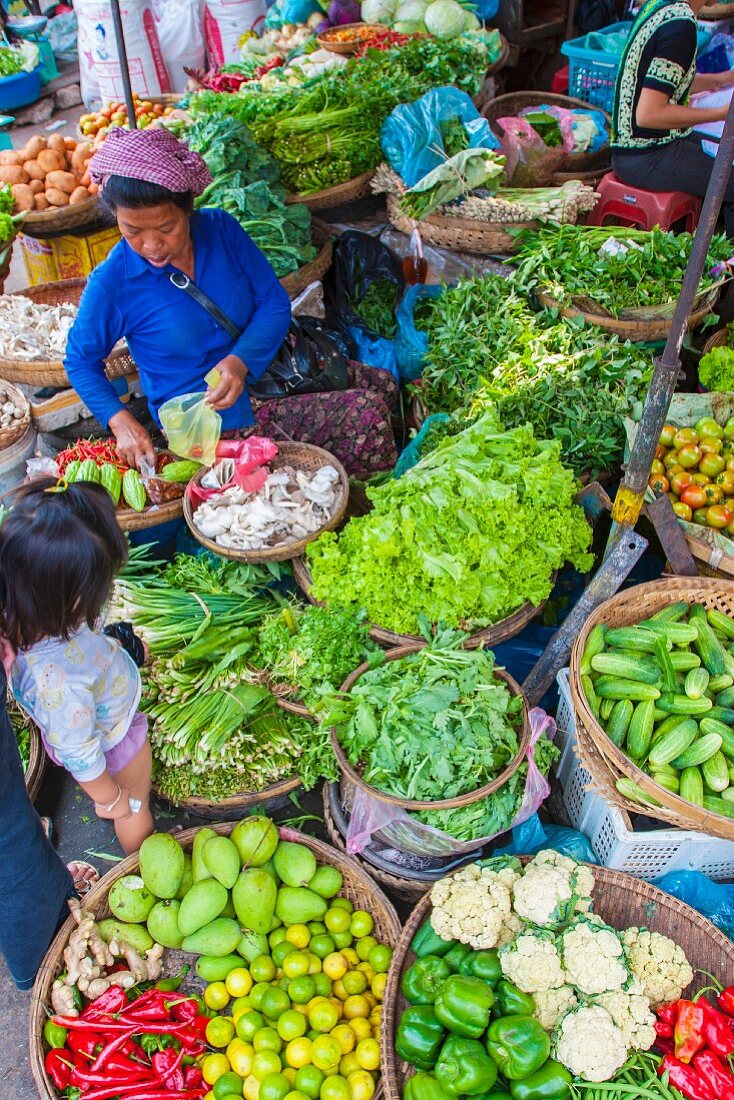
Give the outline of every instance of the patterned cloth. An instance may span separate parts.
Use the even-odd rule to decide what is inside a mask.
[[[84,625],[67,640],[57,638],[45,639],[18,654],[12,670],[12,687],[15,698],[41,729],[44,743],[53,759],[68,770],[77,780],[88,782],[98,778],[106,769],[105,755],[124,739],[133,721],[141,697],[141,679],[134,662],[117,641]]]
[[[117,176],[141,180],[161,186],[172,192],[200,195],[213,180],[202,157],[190,150],[170,132],[164,129],[126,130],[120,127],[112,127],[104,142],[89,162],[90,175],[93,181],[103,187],[108,177]]]

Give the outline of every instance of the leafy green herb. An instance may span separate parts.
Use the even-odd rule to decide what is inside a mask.
[[[699,382],[709,390],[717,392],[731,392],[734,388],[734,349],[727,346],[717,346],[701,358],[698,370]]]
[[[397,330],[397,324],[395,314],[399,292],[398,285],[385,279],[377,279],[371,283],[360,300],[352,301],[352,308],[370,330],[388,339],[393,339]]]

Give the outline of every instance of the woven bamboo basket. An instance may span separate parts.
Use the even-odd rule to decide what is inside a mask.
[[[200,818],[210,821],[238,821],[256,806],[259,812],[272,813],[285,807],[288,803],[290,794],[301,786],[299,777],[290,777],[278,781],[256,792],[239,792],[222,800],[216,801],[194,796],[188,799],[174,800],[170,798],[154,786],[153,791],[161,799]]]
[[[75,204],[38,211],[31,211],[25,214],[22,224],[22,233],[30,237],[39,238],[69,230],[90,226],[102,220],[102,205],[99,195],[95,194]]]
[[[408,235],[416,228],[424,241],[432,245],[462,252],[480,255],[509,255],[518,250],[515,240],[508,231],[509,227],[515,230],[538,228],[536,221],[520,222],[509,225],[438,215],[432,215],[416,223],[400,211],[398,195],[386,194],[388,219],[394,228]]]
[[[292,299],[304,291],[312,282],[320,280],[326,273],[331,265],[333,246],[333,240],[319,241],[315,232],[314,235],[315,242],[320,245],[320,250],[316,258],[290,274],[281,278],[280,283]]]
[[[630,778],[659,805],[652,810],[654,816],[685,829],[691,829],[734,841],[734,820],[705,810],[690,803],[658,785],[613,744],[589,709],[582,686],[579,669],[586,640],[594,625],[622,626],[636,623],[676,601],[696,602],[729,614],[734,613],[734,589],[714,578],[692,577],[672,577],[627,589],[601,605],[587,620],[575,643],[571,656],[569,680],[577,725],[577,740],[582,754],[585,743],[591,742],[615,779],[622,776]],[[617,800],[630,812],[640,812],[640,804],[623,799],[617,794]]]
[[[13,245],[15,237],[7,245],[4,251],[0,252],[0,294],[4,293],[4,288],[5,282],[9,274],[13,252]]]
[[[414,903],[421,899],[431,888],[432,883],[409,879],[390,873],[359,856],[352,856],[380,885],[391,893],[406,901]],[[344,838],[338,826],[333,810],[334,799],[338,800],[338,784],[325,783],[323,789],[323,809],[325,826],[331,842],[337,850],[346,854],[346,846]]]
[[[0,451],[4,450],[18,441],[27,431],[31,424],[30,404],[25,396],[15,385],[0,378],[0,393],[4,390],[15,405],[22,409],[22,416],[14,421],[6,428],[0,428]]]
[[[462,795],[435,801],[424,801],[403,798],[389,794],[366,783],[359,771],[349,762],[340,744],[335,727],[331,727],[330,734],[333,748],[341,772],[357,787],[379,801],[408,810],[437,810],[454,808],[469,805],[492,794],[506,783],[523,761],[529,744],[530,734],[529,713],[527,703],[523,696],[522,726],[519,736],[518,752],[511,762],[488,784]],[[388,663],[421,651],[421,646],[399,646],[387,652],[385,659]],[[521,688],[505,669],[497,668],[495,672],[496,678],[505,682],[512,696],[522,696]],[[347,677],[340,690],[347,694],[357,681],[370,668],[369,664],[364,662]],[[477,648],[476,644],[471,641],[464,644],[469,648]]]
[[[499,137],[503,135],[497,123],[498,118],[517,117],[521,111],[529,107],[552,106],[573,110],[589,110],[588,103],[573,97],[546,92],[528,91],[519,91],[500,96],[488,102],[481,112],[490,123]],[[559,162],[554,169],[555,172],[570,173],[569,178],[574,179],[579,178],[576,173],[587,171],[610,164],[610,149],[608,142],[595,152],[575,153],[562,152]],[[607,112],[602,111],[608,128],[611,129],[611,119]]]
[[[156,527],[181,518],[184,511],[184,501],[182,497],[167,502],[159,506],[153,505],[146,507],[141,513],[129,508],[118,508],[116,512],[117,521],[123,531],[138,531]]]
[[[702,351],[702,355],[706,355],[716,347],[724,347],[730,344],[730,335],[728,329],[724,328],[717,330],[708,338],[703,347]]]
[[[359,35],[349,41],[336,41],[329,37],[331,29],[317,36],[317,43],[323,49],[342,56],[348,56],[355,53],[364,42],[380,26],[359,21],[345,24],[332,29],[338,31],[350,30],[359,31]]]
[[[287,203],[303,203],[313,212],[333,208],[359,200],[370,194],[370,182],[374,175],[374,171],[370,170],[346,182],[310,194],[302,195],[295,194],[288,197]]]
[[[357,862],[323,842],[290,828],[280,827],[279,831],[281,839],[303,844],[309,848],[318,860],[336,867],[343,875],[342,893],[358,908],[368,910],[374,918],[376,939],[395,947],[400,939],[401,924],[391,903]],[[63,968],[63,952],[76,925],[71,918],[64,924],[51,945],[38,972],[32,993],[29,1020],[29,1055],[32,1074],[41,1100],[58,1100],[59,1095],[45,1069],[42,1034],[53,981]],[[94,886],[84,900],[84,908],[100,920],[109,915],[108,894],[113,883],[126,875],[139,873],[138,855],[131,855],[118,864]],[[186,851],[191,849],[197,829],[189,829],[175,836]],[[235,823],[214,824],[213,829],[221,835],[230,835]]]
[[[0,378],[17,383],[68,388],[70,384],[62,362],[57,360],[39,360],[27,361],[0,357]],[[37,304],[54,306],[66,303],[78,305],[86,283],[85,279],[70,279],[35,286],[14,292],[30,299]],[[126,348],[121,347],[112,351],[106,360],[106,376],[111,380],[134,373],[136,369],[134,362]]]
[[[734,16],[734,3],[715,3],[704,6],[698,14],[698,19],[715,21],[720,20]]]
[[[158,95],[142,96],[139,97],[153,104],[161,104],[165,107],[175,107],[183,99],[183,93],[162,93]],[[84,135],[78,125],[75,131],[76,140],[83,141],[94,143],[94,135]]]
[[[271,470],[290,465],[308,472],[314,472],[325,465],[333,465],[339,473],[340,493],[335,510],[328,521],[318,530],[303,539],[284,545],[252,551],[237,550],[225,548],[200,533],[193,522],[194,508],[188,489],[184,497],[183,516],[194,538],[214,554],[233,560],[254,563],[286,561],[301,555],[307,544],[325,531],[332,530],[339,525],[346,511],[349,494],[349,482],[347,474],[340,462],[328,452],[311,444],[287,442],[278,444],[278,453],[268,464]],[[207,471],[203,466],[194,476],[191,483],[198,484]]]
[[[641,926],[673,938],[682,948],[694,969],[709,974],[697,974],[689,990],[701,989],[709,980],[711,974],[723,984],[730,982],[734,967],[734,943],[713,924],[693,909],[656,887],[624,873],[593,865],[591,869],[595,878],[594,909],[607,924],[620,930],[632,926]],[[381,1054],[382,1078],[386,1100],[401,1100],[406,1080],[415,1071],[397,1057],[394,1048],[396,1029],[403,1011],[408,1007],[400,989],[402,975],[415,959],[409,945],[417,930],[431,912],[431,902],[429,895],[420,901],[404,926],[398,946],[393,955],[384,997],[381,1033]]]
[[[510,615],[491,626],[482,629],[472,634],[469,640],[471,644],[482,645],[490,648],[516,635],[536,617],[548,601],[544,600],[537,606],[527,602]],[[371,637],[385,648],[400,646],[409,646],[420,647],[426,644],[426,639],[419,635],[399,634],[372,624],[369,631]],[[311,575],[304,558],[300,557],[293,560],[292,565],[294,577],[310,603],[319,606],[324,606],[323,602],[316,599],[310,594],[312,583]]]
[[[25,784],[29,799],[34,802],[40,791],[45,775],[47,760],[40,733],[34,722],[30,724],[30,738],[29,763],[25,773]]]
[[[313,716],[307,707],[291,699],[285,694],[278,695],[278,685],[274,685],[271,689],[273,693],[276,703],[281,709],[288,713],[301,717],[313,719]]]
[[[581,318],[587,324],[592,324],[618,335],[621,339],[636,342],[657,342],[666,340],[672,320],[672,310],[669,316],[645,320],[634,319],[622,317],[614,318],[606,315],[587,312],[579,308],[563,306],[549,295],[541,291],[536,291],[535,295],[539,305],[543,308],[558,310],[561,316],[572,319]],[[698,296],[688,322],[688,329],[695,329],[711,310],[718,294],[718,288]]]

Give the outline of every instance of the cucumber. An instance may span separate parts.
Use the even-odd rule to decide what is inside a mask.
[[[663,621],[674,622],[683,618],[687,613],[689,609],[689,604],[684,601],[679,601],[666,607],[655,613],[650,617],[652,621]]]
[[[675,650],[669,653],[669,659],[676,672],[687,672],[701,666],[701,661],[698,655],[689,650]]]
[[[708,687],[710,680],[710,674],[703,668],[697,668],[688,672],[685,681],[684,690],[686,696],[690,699],[696,700],[703,697]]]
[[[705,796],[703,799],[703,808],[712,813],[730,818],[734,818],[734,803],[724,799],[723,797],[715,796]]]
[[[674,794],[678,794],[680,787],[680,781],[677,774],[653,772],[652,779],[660,786]]]
[[[615,700],[609,699],[600,700],[599,709],[599,716],[602,723],[606,723],[609,719],[616,704]]]
[[[714,695],[718,695],[730,687],[734,684],[734,677],[725,672],[723,675],[710,678],[708,688]]]
[[[625,797],[632,801],[640,803],[644,805],[661,806],[660,802],[653,797],[649,795],[630,779],[626,777],[621,777],[616,780],[615,785],[618,792]]]
[[[685,714],[689,715],[702,714],[708,711],[712,708],[712,701],[705,697],[696,700],[688,698],[685,694],[663,695],[658,701],[658,708],[672,714]]]
[[[657,665],[651,661],[641,662],[630,658],[614,655],[610,653],[600,653],[591,658],[592,669],[596,672],[613,676],[621,680],[630,680],[644,684],[655,685],[661,680],[661,674]]]
[[[626,747],[629,754],[633,759],[640,760],[647,754],[652,737],[655,705],[653,700],[646,700],[638,703],[635,709],[627,731]]]
[[[587,675],[582,675],[581,678],[582,685],[588,706],[591,711],[593,716],[598,720],[599,716],[599,700],[591,677]]]
[[[722,792],[730,785],[726,758],[721,751],[717,751],[712,757],[702,763],[701,769],[705,783],[716,793]]]
[[[724,654],[724,650],[721,644],[715,637],[706,617],[706,610],[701,604],[694,604],[690,611],[690,623],[697,628],[697,638],[691,642],[701,658],[703,666],[713,676],[718,676],[728,672]]]
[[[652,744],[655,744],[683,722],[690,720],[684,715],[672,715],[661,711],[660,714],[663,715],[663,720],[657,719],[659,723],[656,727],[653,733]]]
[[[722,738],[716,734],[710,733],[698,738],[680,755],[671,761],[673,766],[681,771],[688,767],[700,766],[721,749]]]
[[[654,768],[671,763],[681,756],[693,743],[698,735],[698,726],[695,720],[691,718],[684,718],[682,721],[660,739],[656,741],[650,750],[648,760],[649,765]]]
[[[592,668],[592,658],[603,651],[605,648],[605,640],[606,628],[603,624],[599,623],[590,631],[585,644],[579,670],[581,675],[590,675]]]
[[[734,686],[725,689],[718,694],[716,702],[717,706],[728,708],[734,708],[734,688]],[[731,711],[734,715],[734,709]]]
[[[655,649],[655,632],[632,626],[607,630],[606,635],[606,642],[607,646],[621,649],[636,650],[653,653]]]
[[[596,694],[599,698],[628,699],[633,701],[654,700],[660,698],[660,691],[654,686],[644,683],[623,679],[610,675],[603,675],[596,682],[594,686]]]
[[[734,803],[734,786],[730,785],[729,787],[724,790],[721,794],[721,798],[730,803]]]
[[[707,717],[715,719],[725,725],[730,726],[734,726],[734,710],[730,707],[725,707],[718,705],[718,697],[715,704],[708,713]]]
[[[629,725],[633,715],[634,705],[630,700],[624,699],[616,701],[604,699],[602,705],[608,702],[613,702],[613,710],[605,728],[608,737],[617,747],[621,747],[624,743]]]
[[[680,797],[693,804],[698,806],[702,806],[704,797],[703,786],[703,781],[701,773],[697,767],[688,767],[681,772],[679,793]]]
[[[723,613],[715,609],[709,609],[706,613],[706,617],[709,624],[713,629],[718,631],[723,634],[730,640],[734,640],[734,619]]]
[[[734,785],[734,764],[730,761],[727,762],[728,774],[729,772],[730,785]]]
[[[672,645],[686,646],[692,644],[698,638],[698,625],[693,623],[671,622],[664,621],[644,620],[639,626],[648,629],[667,640]]]
[[[718,720],[707,715],[704,719],[701,720],[700,728],[703,735],[709,735],[713,734],[721,737],[721,750],[725,756],[734,759],[734,730]]]

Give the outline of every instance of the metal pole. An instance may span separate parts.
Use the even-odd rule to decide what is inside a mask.
[[[117,50],[123,86],[128,122],[130,129],[137,129],[134,103],[129,71],[119,0],[110,0],[111,9],[117,46]]]

